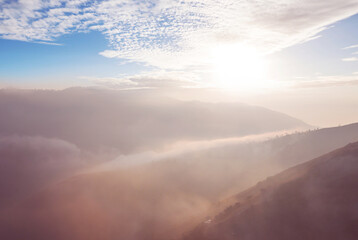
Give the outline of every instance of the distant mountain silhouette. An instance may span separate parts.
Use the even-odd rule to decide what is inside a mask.
[[[236,103],[209,103],[194,101],[180,101],[165,97],[160,97],[141,91],[120,91],[83,88],[71,88],[62,91],[46,90],[0,90],[0,135],[6,136],[15,134],[20,135],[38,136],[61,139],[74,144],[83,149],[94,152],[109,150],[124,154],[132,153],[145,150],[152,150],[180,140],[205,140],[241,136],[282,130],[307,129],[309,126],[303,122],[287,115],[260,107]]]

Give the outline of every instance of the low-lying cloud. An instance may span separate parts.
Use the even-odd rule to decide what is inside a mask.
[[[75,174],[77,170],[82,169],[86,164],[86,160],[81,158],[81,150],[74,145],[65,141],[57,139],[51,139],[42,137],[26,136],[18,136],[0,136],[0,210],[8,205],[14,204],[18,201],[28,197],[35,192],[47,187],[57,181]]]
[[[264,141],[282,135],[292,133],[296,130],[289,131],[282,131],[272,132],[235,138],[222,139],[218,139],[206,141],[188,141],[184,142],[182,141],[176,142],[170,146],[161,151],[146,151],[141,153],[128,155],[123,155],[119,156],[113,160],[107,162],[93,168],[87,172],[100,171],[111,171],[117,168],[125,168],[132,167],[148,163],[152,163],[158,161],[171,159],[176,158],[183,158],[184,154],[189,154],[195,152],[199,152],[208,150],[212,149],[223,148],[231,146],[236,146],[244,144],[252,144]]]

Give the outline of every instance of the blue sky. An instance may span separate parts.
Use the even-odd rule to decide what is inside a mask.
[[[52,45],[14,40],[0,39],[0,65],[1,79],[6,82],[31,84],[32,82],[37,85],[41,83],[48,86],[61,86],[61,82],[66,86],[81,84],[87,83],[79,80],[80,76],[106,76],[110,73],[116,76],[122,74],[133,74],[146,68],[135,63],[122,65],[120,59],[110,59],[97,54],[105,50],[109,43],[102,34],[98,32],[90,32],[88,33],[76,33],[65,35],[55,39],[61,45]]]
[[[358,48],[356,49],[353,48],[344,50],[343,48],[357,44],[358,40],[358,14],[351,17],[333,24],[326,30],[318,34],[320,38],[301,44],[295,45],[273,55],[272,58],[275,58],[279,62],[284,62],[291,67],[280,70],[279,74],[286,77],[299,76],[305,77],[314,75],[318,73],[325,75],[349,75],[358,71],[358,62],[354,61],[348,62],[342,61],[342,59],[352,57],[354,52],[358,52]]]
[[[226,86],[245,89],[247,82],[258,81],[253,86],[257,87],[266,85],[250,75],[261,69],[255,63],[265,58],[265,74],[261,76],[284,85],[299,84],[300,80],[315,86],[321,84],[351,81],[358,69],[358,48],[342,49],[358,44],[358,15],[358,3],[354,0],[341,1],[335,0],[322,1],[296,0],[279,0],[268,3],[264,1],[254,4],[250,1],[236,1],[232,0],[222,3],[212,0],[203,1],[155,0],[138,1],[130,0],[108,0],[104,1],[82,0],[69,1],[63,0],[44,1],[40,0],[12,0],[0,2],[0,86],[66,87],[80,85],[98,85],[115,86],[119,88],[164,86],[187,87],[220,87],[220,76],[236,76]],[[221,70],[228,72],[216,74],[218,58],[222,63]],[[226,52],[214,55],[216,48]],[[242,84],[231,84],[234,80]],[[240,67],[245,73],[240,75]]]

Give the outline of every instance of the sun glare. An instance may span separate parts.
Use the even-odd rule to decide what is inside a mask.
[[[229,45],[222,45],[215,48],[212,53],[212,62],[214,71],[215,83],[218,87],[237,90],[250,90],[265,87],[267,83],[266,78],[266,64],[261,54],[255,49],[247,46],[235,44]]]

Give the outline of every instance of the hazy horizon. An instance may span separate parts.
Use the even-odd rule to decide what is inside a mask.
[[[318,93],[313,94],[298,90],[290,92],[257,93],[255,94],[238,94],[232,91],[212,89],[165,89],[144,89],[122,90],[99,86],[74,86],[66,88],[48,88],[34,87],[30,88],[8,87],[0,88],[0,90],[12,91],[21,90],[63,91],[67,89],[78,88],[118,91],[120,93],[127,90],[129,94],[140,94],[156,96],[185,101],[197,101],[211,103],[239,103],[263,107],[275,111],[280,112],[301,120],[312,126],[324,128],[345,125],[357,122],[358,118],[358,111],[354,111],[357,109],[358,95],[355,94],[356,88],[348,89],[352,94],[346,96],[349,100],[343,98],[339,95],[335,94],[336,88],[331,88],[325,89]],[[319,98],[316,94],[320,94]]]
[[[210,0],[180,1],[157,0],[153,1],[83,0],[74,1],[10,0],[0,4],[0,88],[57,89],[80,86],[100,86],[112,89],[127,90],[140,89],[153,90],[155,94],[171,96],[178,99],[209,101],[232,101],[261,106],[291,115],[313,125],[323,127],[342,125],[358,121],[357,103],[358,43],[358,4],[356,0],[342,1],[333,0],[319,1],[276,0],[271,2],[229,1],[222,3]]]

